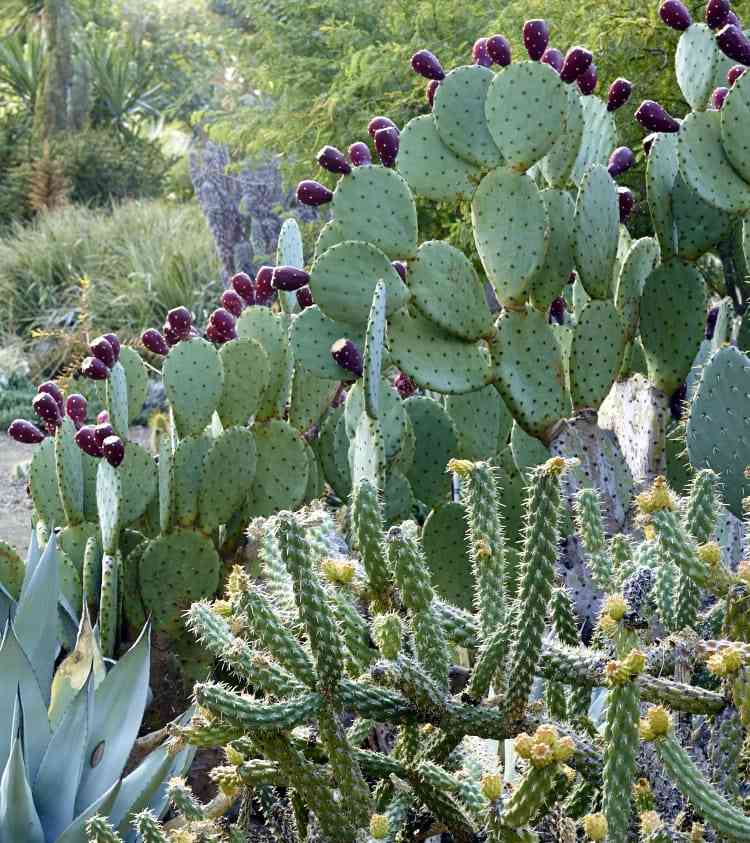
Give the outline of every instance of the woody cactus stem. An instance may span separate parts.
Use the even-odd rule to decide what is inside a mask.
[[[570,462],[556,456],[534,470],[530,478],[526,512],[527,532],[523,550],[522,573],[515,647],[511,660],[507,685],[508,691],[504,703],[504,714],[512,720],[520,718],[524,711],[541,651],[548,604],[551,596],[559,535],[558,525],[560,506],[560,481]]]

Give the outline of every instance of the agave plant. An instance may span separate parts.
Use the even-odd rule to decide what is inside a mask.
[[[87,611],[84,607],[74,647],[54,669],[62,650],[58,612],[60,556],[53,533],[42,553],[33,539],[16,598],[6,592],[0,598],[0,609],[7,618],[0,646],[0,740],[0,842],[11,843],[86,843],[85,824],[95,814],[104,815],[130,843],[139,839],[129,826],[132,813],[148,808],[160,816],[167,808],[166,781],[186,771],[194,755],[189,749],[172,754],[164,744],[155,749],[128,776],[122,776],[140,727],[149,692],[150,630],[148,623],[129,651],[117,663],[103,659],[97,628],[92,628]]]

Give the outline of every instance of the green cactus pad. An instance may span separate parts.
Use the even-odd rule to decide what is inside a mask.
[[[300,269],[304,269],[305,264],[302,238],[298,223],[293,217],[285,220],[278,235],[276,257],[276,264],[294,267]],[[295,294],[291,292],[278,291],[278,295],[281,308],[289,314],[299,309]]]
[[[567,191],[552,189],[545,189],[540,194],[544,202],[549,222],[549,237],[545,257],[541,265],[529,281],[528,289],[530,300],[533,306],[546,314],[552,301],[561,294],[562,289],[568,282],[575,260],[574,248],[575,236],[574,221],[575,207],[572,199]]]
[[[501,432],[501,425],[505,426],[506,418],[510,416],[503,401],[494,386],[490,385],[476,391],[461,396],[448,396],[446,400],[446,409],[452,420],[458,436],[458,449],[454,457],[471,460],[487,460],[496,454]]]
[[[305,441],[304,443],[308,466],[308,480],[304,498],[304,503],[309,503],[319,499],[325,494],[324,478],[314,449]]]
[[[261,405],[256,412],[256,418],[265,419],[280,413],[286,402],[286,389],[288,374],[288,327],[284,315],[274,313],[267,307],[251,307],[246,309],[238,319],[235,328],[240,339],[255,339],[266,353],[270,369],[269,383],[265,391]]]
[[[254,426],[257,458],[254,484],[248,499],[249,512],[256,516],[268,516],[285,509],[294,510],[304,498],[308,477],[307,462],[304,444],[301,434],[285,421],[271,420]]]
[[[156,629],[174,634],[181,632],[184,627],[184,614],[195,601],[212,597],[219,585],[220,559],[211,541],[201,534],[192,530],[178,528],[171,534],[159,537],[148,544],[140,560],[139,573],[142,600],[147,612],[151,615]]]
[[[122,512],[123,507],[122,476],[120,472],[104,460],[99,463],[97,474],[97,486],[96,493],[99,516],[99,523],[103,553],[111,555],[116,552],[120,532],[123,523]]]
[[[55,436],[55,455],[56,471],[59,493],[68,524],[77,524],[84,520],[84,483],[82,459],[82,452],[75,442],[75,425],[66,415]]]
[[[390,316],[408,301],[408,290],[387,255],[370,243],[354,241],[346,241],[333,247],[316,259],[310,273],[310,287],[316,302],[329,319],[364,328],[367,322],[374,293],[378,281],[383,280],[386,286],[387,311]]]
[[[366,479],[379,490],[384,490],[385,476],[385,450],[384,439],[380,423],[363,412],[359,417],[354,437],[350,440],[349,451],[349,460],[351,468],[352,485],[356,487],[362,479]]]
[[[83,522],[74,526],[69,526],[59,532],[58,537],[59,547],[74,565],[78,571],[82,571],[84,557],[87,541],[91,538],[95,538],[98,545],[99,535],[99,525],[94,523]]]
[[[142,410],[148,394],[148,375],[146,367],[142,359],[136,350],[127,346],[121,346],[119,361],[123,368],[126,376],[128,399],[128,415],[131,420],[137,418]]]
[[[484,286],[471,263],[461,251],[442,241],[427,241],[419,247],[416,258],[408,264],[407,284],[421,313],[445,331],[467,340],[474,340],[491,335],[493,320],[485,299]]]
[[[386,460],[390,463],[398,457],[403,447],[405,438],[407,436],[408,420],[402,401],[396,391],[387,380],[382,379],[380,385],[380,408],[379,419],[383,437]],[[350,439],[354,438],[360,418],[364,412],[363,387],[359,381],[350,388],[345,405],[345,422],[347,435]]]
[[[431,321],[418,314],[410,314],[405,308],[390,320],[388,338],[391,360],[403,371],[410,375],[418,385],[443,393],[458,394],[478,389],[491,381],[491,365],[489,355],[483,344],[468,342],[447,334]]]
[[[714,33],[705,23],[694,23],[680,35],[675,55],[675,68],[677,81],[684,98],[694,111],[704,110],[710,102],[712,92],[716,86],[716,72],[723,55],[716,42]]]
[[[99,460],[82,452],[82,463],[84,482],[84,511],[85,519],[92,522],[97,520],[96,491],[96,480],[98,464]]]
[[[415,451],[413,464],[406,474],[416,498],[428,506],[433,506],[445,500],[450,493],[451,486],[450,477],[447,472],[447,462],[457,453],[458,439],[452,420],[444,408],[430,397],[412,396],[403,403],[414,430],[415,440]]]
[[[502,157],[488,129],[485,112],[487,94],[494,78],[493,71],[479,65],[457,67],[447,74],[436,91],[433,106],[434,122],[440,137],[447,147],[460,158],[485,170],[493,168],[502,163]]]
[[[640,309],[640,334],[647,362],[649,379],[652,384],[666,394],[671,395],[686,378],[703,337],[706,308],[706,293],[705,284],[699,271],[691,263],[675,258],[659,266],[649,277],[644,286]]]
[[[81,568],[63,552],[58,552],[58,579],[60,595],[67,604],[71,611],[77,614],[81,611],[83,600]]]
[[[346,434],[344,415],[344,407],[340,406],[330,412],[323,423],[317,445],[318,456],[325,480],[341,500],[346,500],[351,492],[351,479],[348,461],[348,438]]]
[[[320,232],[316,241],[314,254],[316,258],[333,246],[347,239],[344,235],[344,227],[338,220],[329,220],[323,227]]]
[[[447,147],[439,135],[433,119],[429,114],[411,119],[400,133],[400,145],[397,163],[398,171],[417,195],[435,201],[457,201],[463,199],[470,199],[481,177],[481,171],[478,167],[459,157]],[[316,254],[322,254],[317,247]]]
[[[570,403],[565,390],[565,373],[561,351],[546,316],[531,308],[521,311],[504,311],[498,321],[498,335],[490,346],[499,390],[513,417],[528,433],[544,440],[553,425],[568,414]]]
[[[456,502],[449,502],[437,506],[430,513],[425,521],[422,532],[422,541],[425,558],[431,575],[432,582],[441,597],[450,603],[467,611],[473,611],[474,580],[466,540],[466,525],[464,505]]]
[[[584,114],[582,100],[575,86],[571,85],[566,87],[567,107],[564,131],[541,162],[541,171],[548,184],[552,187],[561,188],[565,187],[570,179],[581,145],[584,126]]]
[[[574,331],[570,362],[570,388],[574,411],[586,408],[597,409],[606,397],[620,370],[626,345],[626,324],[611,300],[596,301],[592,299],[583,310]]]
[[[483,179],[472,201],[472,222],[476,247],[488,276],[502,304],[519,304],[523,302],[529,281],[542,265],[546,254],[549,223],[544,201],[532,179],[524,175],[497,168]]]
[[[639,320],[641,296],[646,280],[659,263],[660,253],[658,242],[654,238],[645,237],[637,240],[632,244],[622,264],[616,284],[614,301],[615,306],[622,317],[625,325],[625,334],[627,342],[631,342],[635,337]]]
[[[289,407],[288,418],[291,425],[303,433],[318,424],[334,397],[338,388],[338,384],[326,378],[320,378],[302,370],[298,365],[294,371]]]
[[[733,217],[728,213],[707,203],[687,185],[682,176],[678,174],[672,193],[672,211],[676,232],[679,256],[689,261],[694,261],[730,237],[733,221]]]
[[[510,439],[510,449],[516,469],[525,478],[530,470],[550,459],[550,449],[536,438],[526,433],[515,421],[512,427]]]
[[[733,167],[722,144],[721,116],[722,111],[691,112],[684,120],[680,129],[678,145],[680,172],[690,187],[706,202],[729,213],[743,213],[750,209],[750,186]]]
[[[511,64],[498,73],[487,91],[485,110],[489,132],[509,166],[518,171],[525,171],[546,155],[564,132],[568,102],[564,84],[556,73],[549,65],[528,61]]]
[[[662,258],[666,260],[676,254],[677,246],[677,234],[673,214],[672,193],[679,171],[678,137],[677,133],[660,133],[655,137],[646,165],[646,185],[648,205],[655,233],[661,248]]]
[[[412,517],[415,501],[410,483],[402,472],[395,468],[387,471],[385,483],[385,491],[383,497],[384,508],[383,517],[386,524],[399,523]]]
[[[290,343],[295,359],[296,366],[319,378],[326,378],[337,381],[342,380],[342,369],[331,357],[330,349],[334,342],[343,337],[349,337],[361,351],[365,347],[362,328],[356,329],[335,321],[322,312],[318,306],[314,305],[305,309],[293,319],[290,330]]]
[[[344,240],[369,241],[394,260],[411,258],[415,254],[417,245],[417,217],[414,199],[406,181],[392,169],[371,165],[355,167],[350,174],[340,179],[335,191],[332,205],[334,218],[341,223]]]
[[[210,532],[222,524],[228,523],[234,512],[240,509],[251,488],[256,469],[256,448],[253,433],[246,428],[236,427],[226,430],[214,441],[204,460],[203,467],[203,476],[198,499],[199,522],[203,531]]]
[[[0,585],[12,599],[18,600],[25,573],[25,564],[23,560],[12,546],[0,540]]]
[[[714,353],[703,369],[698,387],[690,403],[686,429],[686,444],[690,462],[696,470],[709,467],[719,475],[724,500],[731,511],[739,518],[743,515],[742,499],[750,493],[750,481],[744,475],[745,468],[750,462],[750,427],[747,416],[747,396],[750,392],[750,359],[735,347],[725,346]]]
[[[233,340],[223,345],[219,352],[224,373],[224,381],[222,393],[217,411],[224,427],[246,425],[251,417],[257,412],[271,376],[269,360],[260,343],[252,339],[246,338]]]
[[[214,440],[206,434],[195,437],[185,437],[178,444],[173,457],[173,475],[174,517],[177,524],[184,526],[189,526],[196,522],[198,515],[198,499],[204,478],[204,462]]]
[[[221,399],[224,376],[220,357],[213,345],[202,339],[197,338],[183,341],[172,347],[165,361],[162,372],[164,387],[173,412],[176,425],[181,436],[200,434],[209,423]],[[245,314],[261,308],[246,309]]]
[[[727,157],[734,168],[746,182],[750,181],[750,152],[747,141],[747,129],[750,119],[750,84],[744,73],[734,84],[731,88],[720,111],[721,119],[721,140]]]
[[[592,95],[580,98],[583,111],[583,127],[581,145],[571,175],[572,181],[580,186],[588,169],[597,164],[606,165],[611,152],[617,145],[617,131],[613,114],[607,110],[606,103],[598,97]]]
[[[161,532],[166,533],[170,531],[174,521],[174,499],[175,495],[172,438],[168,436],[162,436],[159,449],[158,477],[159,527]]]
[[[380,386],[384,352],[386,321],[386,289],[383,281],[378,281],[373,296],[367,326],[364,353],[363,375],[362,379],[365,402],[365,411],[373,418],[378,418],[380,414]]]
[[[145,448],[134,442],[125,442],[125,456],[122,463],[117,469],[121,482],[121,516],[123,525],[131,524],[143,515],[157,491],[157,468],[153,457]]]
[[[34,448],[33,454],[30,465],[30,490],[35,509],[38,515],[48,528],[64,524],[66,519],[58,488],[55,453],[55,440],[49,437]]]
[[[575,244],[576,266],[581,283],[592,298],[604,299],[611,297],[613,268],[616,257],[619,238],[619,208],[616,185],[604,166],[596,164],[592,166],[583,178],[575,208],[576,240]]]
[[[109,420],[116,434],[122,438],[127,437],[129,424],[128,385],[124,368],[118,360],[110,370],[109,378],[105,381],[106,404],[109,415]]]

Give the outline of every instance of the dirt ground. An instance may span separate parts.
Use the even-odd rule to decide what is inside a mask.
[[[28,543],[31,519],[31,503],[26,491],[27,481],[22,472],[17,471],[18,466],[31,458],[32,446],[22,445],[10,439],[4,434],[0,434],[0,539],[14,546],[24,557]]]

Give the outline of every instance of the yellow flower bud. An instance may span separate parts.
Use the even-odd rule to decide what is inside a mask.
[[[531,751],[534,741],[532,737],[527,732],[522,732],[514,738],[514,747],[517,754],[524,759],[529,759],[531,756]]]
[[[671,726],[671,718],[667,709],[662,706],[655,706],[648,710],[647,717],[653,730],[655,737],[659,737],[664,736],[668,733]]]
[[[482,539],[475,542],[474,549],[475,554],[478,559],[488,559],[492,554],[492,549],[488,541]]]
[[[235,747],[231,745],[227,745],[224,749],[226,758],[229,764],[235,766],[240,766],[246,759],[244,754]]]
[[[373,814],[370,819],[370,835],[376,840],[386,839],[390,833],[390,824],[387,815],[381,814]]]
[[[636,498],[636,503],[639,509],[642,514],[649,514],[663,510],[675,510],[675,505],[664,477],[657,477],[649,491],[639,494]]]
[[[649,782],[646,778],[640,778],[634,783],[633,787],[634,797],[644,799],[648,797],[653,793]]]
[[[708,542],[701,545],[697,548],[699,558],[710,566],[715,566],[719,564],[721,560],[721,550],[720,545],[716,542]]]
[[[603,612],[610,616],[613,620],[618,621],[622,619],[626,613],[628,609],[627,603],[622,595],[616,594],[608,597],[604,603]]]
[[[497,773],[490,773],[486,772],[482,776],[480,784],[481,792],[489,801],[493,802],[497,800],[502,796],[503,786],[503,778],[501,774]]]
[[[567,764],[563,764],[560,769],[566,778],[569,783],[571,783],[575,780],[577,775],[576,771]]]
[[[693,823],[690,832],[690,837],[691,843],[702,843],[704,836],[704,825],[699,823]]]
[[[716,676],[722,678],[726,675],[726,668],[723,655],[719,652],[717,652],[710,656],[707,661],[707,666],[709,671]]]
[[[636,675],[642,672],[645,666],[646,658],[642,651],[637,649],[633,649],[624,660],[623,665],[626,670],[632,675]]]
[[[536,768],[541,768],[547,766],[555,761],[554,753],[549,745],[539,741],[532,743],[530,758],[530,763]]]
[[[744,582],[748,585],[750,585],[750,560],[741,560],[738,564],[737,571],[737,576]]]
[[[645,741],[652,741],[656,737],[652,724],[648,718],[642,718],[639,723],[639,734],[641,739]]]
[[[656,535],[656,531],[653,525],[654,524],[646,523],[643,527],[644,536],[646,540],[651,541],[655,539]]]
[[[250,590],[250,579],[243,567],[239,565],[235,565],[232,569],[227,582],[227,594],[230,599],[234,595],[245,593]]]
[[[544,724],[539,726],[534,734],[534,738],[535,742],[540,742],[552,747],[555,745],[559,735],[558,731],[555,726],[548,724]]]
[[[642,832],[644,836],[649,836],[662,827],[663,823],[658,814],[654,811],[645,811],[640,814],[639,818]]]
[[[566,460],[562,457],[557,456],[550,459],[544,464],[542,468],[545,474],[552,476],[556,476],[561,474],[566,470],[567,466]]]
[[[587,837],[595,843],[605,840],[607,833],[607,824],[606,817],[600,813],[590,814],[583,817],[583,828]]]
[[[721,655],[726,673],[733,673],[740,670],[744,663],[744,656],[742,651],[738,647],[732,646],[721,649]]]
[[[462,477],[466,477],[470,474],[474,467],[474,463],[468,460],[460,459],[450,459],[447,465],[447,472],[454,473]]]
[[[599,619],[599,627],[604,634],[608,637],[611,638],[615,636],[618,630],[618,622],[612,618],[609,614],[602,614]]]
[[[211,608],[214,613],[224,618],[229,618],[232,614],[232,608],[229,601],[216,599],[211,605]]]
[[[553,748],[555,760],[559,762],[565,762],[571,758],[575,750],[575,743],[571,736],[560,737]]]

